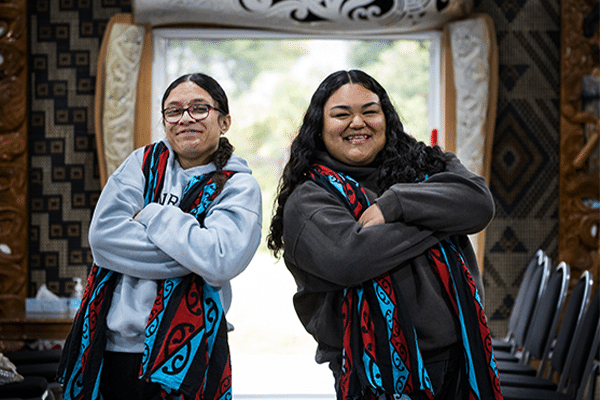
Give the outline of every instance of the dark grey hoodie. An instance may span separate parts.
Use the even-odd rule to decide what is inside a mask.
[[[317,162],[350,176],[364,187],[371,201],[377,202],[385,218],[384,224],[363,228],[339,199],[310,180],[303,183],[296,188],[286,203],[284,211],[284,261],[296,280],[298,290],[294,298],[295,309],[305,328],[318,341],[317,362],[332,361],[341,355],[342,333],[341,301],[344,288],[357,285],[391,270],[411,315],[417,332],[419,346],[426,362],[433,361],[458,342],[456,319],[448,306],[442,289],[424,254],[432,246],[441,240],[452,236],[463,251],[482,298],[483,288],[475,256],[467,235],[482,231],[495,215],[493,199],[484,179],[468,171],[453,154],[447,153],[449,160],[445,171],[435,174],[421,183],[396,184],[376,198],[375,167],[352,167],[335,160],[325,153],[320,153]]]

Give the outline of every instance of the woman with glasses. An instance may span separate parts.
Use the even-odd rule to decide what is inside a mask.
[[[231,121],[226,94],[214,78],[197,73],[180,77],[167,88],[162,100],[162,116],[167,138],[134,151],[110,177],[98,201],[90,227],[89,238],[94,261],[81,306],[65,346],[59,369],[59,380],[63,385],[65,399],[117,399],[202,398],[206,399],[231,398],[231,374],[225,314],[231,302],[231,280],[246,268],[259,245],[262,213],[260,188],[245,160],[233,154],[233,147],[223,135],[230,129]]]
[[[329,364],[334,376],[337,400],[446,399],[501,399],[489,335],[480,301],[482,286],[474,252],[466,235],[483,230],[494,215],[494,204],[484,179],[468,171],[454,155],[418,142],[406,133],[387,93],[376,80],[360,70],[334,72],[322,82],[313,95],[298,134],[292,143],[289,160],[283,171],[267,244],[277,257],[282,252],[286,266],[295,278],[298,290],[294,297],[294,307],[301,322],[318,343],[316,362]]]

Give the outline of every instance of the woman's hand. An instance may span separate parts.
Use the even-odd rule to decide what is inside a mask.
[[[371,226],[385,223],[384,217],[377,203],[375,203],[367,208],[362,214],[358,221],[364,229],[365,227]]]

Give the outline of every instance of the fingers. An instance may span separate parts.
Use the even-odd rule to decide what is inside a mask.
[[[385,223],[383,215],[378,205],[375,203],[367,208],[360,217],[358,221],[363,228],[371,226]]]

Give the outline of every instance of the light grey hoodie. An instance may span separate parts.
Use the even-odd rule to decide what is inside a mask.
[[[90,227],[89,240],[95,263],[101,267],[121,273],[107,318],[107,350],[143,353],[144,332],[156,294],[158,280],[182,276],[192,273],[202,276],[208,284],[219,288],[224,310],[228,310],[231,300],[231,288],[229,281],[243,271],[251,260],[260,242],[262,215],[262,204],[260,188],[245,160],[233,154],[224,169],[237,171],[227,182],[222,191],[209,207],[202,227],[192,215],[185,213],[178,207],[184,189],[191,177],[212,172],[217,168],[213,163],[184,170],[176,160],[169,144],[164,140],[170,151],[165,174],[164,184],[159,203],[143,204],[145,178],[142,171],[143,148],[135,150],[109,178],[96,206]]]

